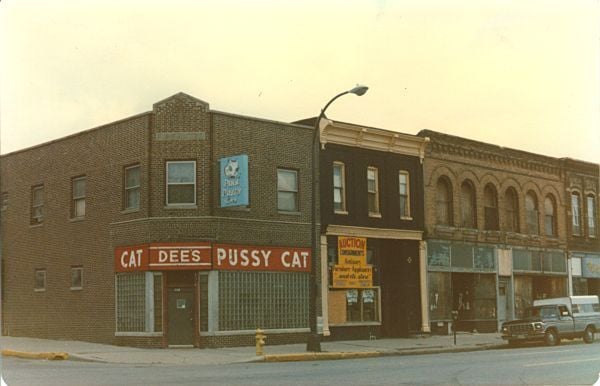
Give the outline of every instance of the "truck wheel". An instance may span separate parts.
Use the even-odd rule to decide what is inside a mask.
[[[558,345],[560,341],[559,340],[558,336],[555,330],[549,330],[545,332],[544,341],[547,346],[553,346]]]
[[[583,339],[585,343],[593,343],[595,338],[595,333],[594,329],[590,326],[587,326],[583,334]]]

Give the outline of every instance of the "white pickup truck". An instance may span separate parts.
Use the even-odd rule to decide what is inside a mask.
[[[532,307],[528,309],[525,319],[510,321],[502,324],[502,338],[512,345],[524,341],[543,341],[550,346],[560,344],[561,339],[583,338],[585,343],[593,343],[596,332],[600,332],[600,306],[598,296],[571,296],[558,298],[535,300]]]

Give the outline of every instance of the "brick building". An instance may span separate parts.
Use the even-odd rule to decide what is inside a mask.
[[[565,180],[567,203],[567,243],[572,283],[572,295],[600,295],[600,240],[598,234],[598,208],[597,208],[599,188],[600,170],[599,165],[566,158],[561,160],[563,164]]]
[[[423,238],[424,223],[423,210],[423,160],[426,140],[417,136],[341,122],[321,120],[321,149],[320,158],[321,256],[327,256],[327,260],[322,259],[323,305],[324,332],[331,334],[331,339],[351,339],[406,336],[412,332],[428,331],[427,314],[423,315],[422,298],[426,297],[426,287],[420,284],[426,277],[420,273],[425,261]]]
[[[569,199],[565,192],[561,160],[492,145],[423,129],[418,135],[430,138],[424,162],[425,223],[427,243],[427,257],[428,307],[432,330],[447,332],[452,310],[459,310],[458,329],[494,332],[502,321],[521,316],[535,298],[565,296],[569,293],[567,262],[567,226],[566,217]]]
[[[151,111],[1,157],[2,301],[4,335],[80,340],[150,347],[185,345],[204,347],[253,344],[255,328],[268,330],[269,343],[303,341],[308,330],[308,274],[311,265],[310,232],[311,165],[305,154],[311,145],[312,128],[209,110],[208,104],[181,92],[154,105]]]

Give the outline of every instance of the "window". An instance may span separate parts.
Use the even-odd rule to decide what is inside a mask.
[[[140,206],[140,168],[139,164],[134,166],[126,167],[124,170],[124,209],[138,209]]]
[[[339,162],[334,162],[333,167],[333,194],[334,212],[346,212],[345,182],[345,167],[343,163]]]
[[[525,201],[526,217],[527,227],[527,231],[531,234],[538,235],[539,233],[538,205],[537,198],[534,192],[530,191],[526,194]]]
[[[196,161],[171,161],[167,163],[167,205],[196,204]]]
[[[279,211],[290,212],[298,212],[298,172],[294,170],[284,169],[277,169],[277,177],[278,201],[277,203]]]
[[[86,195],[86,177],[84,176],[72,178],[72,217],[77,218],[84,217],[86,209],[86,201],[85,203]]]
[[[39,292],[45,291],[46,289],[46,270],[44,269],[37,269],[35,270],[34,281],[34,291]]]
[[[572,222],[572,231],[573,235],[580,236],[581,234],[581,221],[580,198],[579,193],[573,192],[571,195],[571,200]]]
[[[8,192],[2,192],[1,195],[0,199],[1,201],[0,206],[0,210],[3,211],[7,209],[8,205]]]
[[[120,273],[116,275],[116,328],[117,332],[125,333],[134,332],[138,333],[143,332],[149,333],[162,331],[162,320],[163,316],[162,303],[162,274],[157,272],[136,272],[132,273]]]
[[[346,308],[347,314],[346,318],[348,322],[370,322],[379,320],[379,313],[378,309],[379,299],[378,288],[369,288],[367,289],[350,289],[346,291]]]
[[[446,177],[440,177],[437,183],[436,190],[436,211],[437,223],[441,225],[453,225],[452,202],[452,190],[450,182],[448,181]]]
[[[399,189],[400,211],[400,218],[410,218],[411,214],[410,213],[410,197],[409,174],[407,171],[399,171]]]
[[[83,287],[83,267],[71,267],[71,284],[70,289],[73,290],[81,290]]]
[[[550,194],[545,198],[544,205],[544,218],[545,232],[546,236],[556,236],[556,207],[554,198]]]
[[[380,210],[379,207],[378,172],[378,169],[374,167],[368,167],[367,174],[368,200],[368,210],[370,215],[379,215]]]
[[[467,180],[462,183],[461,188],[461,206],[462,222],[462,226],[466,228],[477,228],[476,215],[476,207],[475,190],[472,183]]]
[[[32,187],[31,194],[31,216],[30,223],[33,225],[37,224],[42,223],[43,219],[44,195],[44,186],[42,185]]]
[[[510,232],[519,232],[519,214],[518,197],[516,191],[512,188],[508,188],[505,194],[505,200],[506,230]]]
[[[497,195],[496,190],[492,184],[487,184],[484,190],[484,204],[485,226],[485,230],[499,230],[499,219],[498,212]]]
[[[595,201],[595,197],[592,195],[588,195],[587,198],[587,209],[588,231],[588,236],[591,237],[596,237],[596,218]]]

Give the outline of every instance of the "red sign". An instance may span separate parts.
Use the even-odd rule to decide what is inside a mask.
[[[197,243],[157,243],[134,246],[122,247],[115,248],[115,272],[126,272],[156,270],[207,270],[211,269],[211,248],[209,243],[205,242]]]
[[[309,272],[311,265],[311,248],[276,247],[252,246],[216,244],[213,247],[213,269],[218,270],[235,270],[258,271],[282,271]]]
[[[197,243],[170,243],[150,244],[149,266],[150,270],[211,270],[211,248],[209,243],[203,242]]]
[[[148,270],[148,245],[137,245],[139,246],[117,247],[115,250],[115,272],[123,272],[144,271]]]

